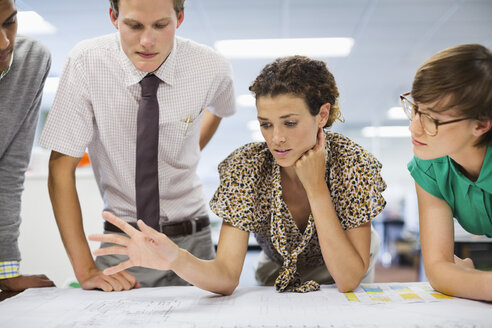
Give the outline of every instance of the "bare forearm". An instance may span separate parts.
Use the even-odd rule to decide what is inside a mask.
[[[197,258],[184,249],[181,249],[178,258],[172,267],[172,270],[183,279],[200,288],[212,292],[225,295],[230,295],[235,289],[239,281],[239,274],[237,274],[230,272],[225,264],[220,259],[208,260],[202,260]]]
[[[334,279],[340,291],[347,291],[352,290],[358,286],[367,269],[367,266],[347,236],[340,223],[331,199],[328,188],[326,186],[318,188],[318,191],[308,194],[311,209],[315,222],[322,254],[327,268]]]
[[[492,272],[487,272],[474,269],[461,267],[453,263],[443,261],[428,265],[424,262],[427,277],[433,288],[445,294],[465,298],[481,300],[492,301]]]
[[[460,259],[454,255],[454,230],[453,213],[451,208],[447,202],[431,194],[415,183],[418,198],[419,216],[419,224],[420,238],[425,271],[431,285],[437,290],[449,295],[473,299],[492,301],[492,272],[484,272],[475,269],[472,263],[467,262]]]
[[[221,121],[221,118],[213,114],[210,110],[206,109],[201,124],[200,134],[200,138],[199,142],[201,150],[206,146],[211,139],[215,133]]]
[[[82,221],[82,215],[75,185],[75,174],[65,174],[50,170],[48,184],[49,192],[56,221],[63,243],[78,280],[82,280],[95,265],[84,233]]]

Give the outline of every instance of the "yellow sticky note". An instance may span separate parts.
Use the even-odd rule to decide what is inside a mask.
[[[371,299],[375,301],[391,301],[391,299],[387,297],[372,297]]]
[[[436,292],[431,292],[430,294],[434,297],[438,299],[453,299],[454,297],[443,294]]]
[[[404,299],[420,299],[422,298],[418,295],[414,293],[401,293],[400,296]]]
[[[352,292],[347,292],[346,294],[345,292],[346,298],[347,296],[348,301],[359,301],[359,300],[356,295]]]
[[[399,293],[406,292],[411,292],[413,291],[409,288],[405,286],[392,286],[390,287],[393,291],[394,290]]]

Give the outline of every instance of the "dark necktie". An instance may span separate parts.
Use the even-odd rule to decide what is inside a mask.
[[[137,219],[141,219],[148,225],[159,231],[159,226],[160,208],[159,204],[160,200],[158,178],[158,145],[159,123],[159,108],[156,94],[160,82],[159,78],[152,74],[149,74],[140,81],[142,89],[137,118],[136,170],[135,180],[136,192],[136,197]]]

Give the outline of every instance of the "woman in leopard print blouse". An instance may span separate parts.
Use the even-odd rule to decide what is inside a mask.
[[[104,214],[106,219],[126,232],[130,238],[119,235],[91,235],[92,240],[112,242],[122,245],[94,251],[96,255],[116,253],[129,255],[130,259],[114,268],[105,269],[105,273],[112,274],[135,265],[174,271],[184,279],[201,288],[226,295],[231,294],[238,284],[248,244],[249,232],[254,233],[262,249],[256,275],[259,284],[274,285],[278,291],[304,292],[318,290],[323,283],[335,283],[341,292],[353,290],[363,281],[370,281],[379,241],[369,222],[384,209],[385,201],[381,194],[386,186],[380,175],[381,164],[361,147],[342,135],[326,131],[341,115],[337,102],[339,94],[334,78],[323,62],[299,56],[278,59],[265,67],[250,87],[255,96],[260,126],[266,143],[251,143],[237,149],[219,165],[220,185],[210,203],[211,210],[223,219],[216,259],[209,261],[200,260],[174,244],[164,235],[153,230],[139,220],[140,232],[109,213]]]

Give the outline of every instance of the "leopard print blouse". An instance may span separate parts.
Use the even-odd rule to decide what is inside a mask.
[[[282,197],[282,190],[280,180],[280,167],[275,161],[265,142],[247,144],[237,149],[219,164],[220,184],[210,203],[211,210],[218,216],[238,229],[254,233],[258,243],[262,249],[272,260],[285,267],[289,262],[292,267],[292,259],[285,259],[287,253],[295,254],[294,266],[317,267],[325,264],[322,255],[312,216],[310,217],[306,231],[300,231],[294,222]],[[386,204],[382,194],[387,186],[380,175],[381,165],[376,158],[361,147],[343,135],[332,132],[325,132],[326,142],[326,172],[325,177],[340,223],[345,230],[354,228],[368,222],[380,213]],[[308,290],[295,290],[292,286],[299,287],[299,282],[286,281],[282,283],[277,280],[276,287],[283,286],[285,290],[304,291]],[[295,279],[295,267],[286,280]],[[315,286],[306,289],[315,290]]]

